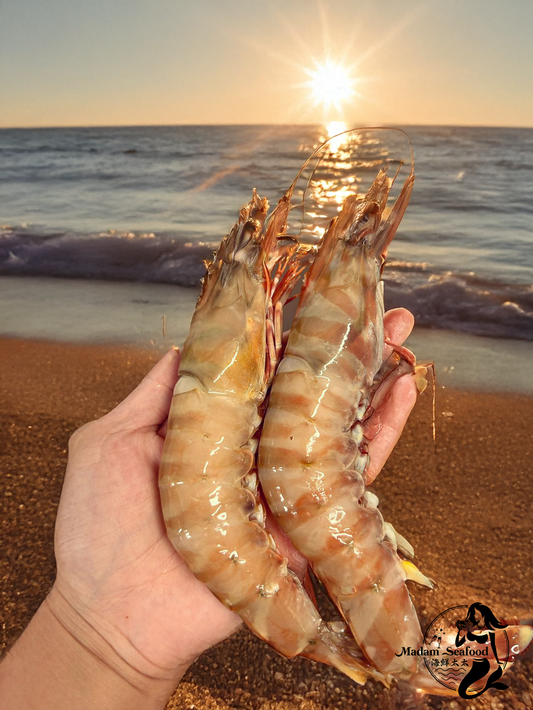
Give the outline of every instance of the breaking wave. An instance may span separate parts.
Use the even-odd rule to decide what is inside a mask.
[[[166,283],[189,287],[197,287],[205,271],[204,260],[210,259],[217,244],[213,242],[189,242],[183,233],[122,232],[112,231],[95,233],[57,232],[44,233],[24,227],[2,227],[0,231],[0,275],[22,275]],[[387,308],[403,306],[412,311],[420,326],[458,330],[478,335],[526,340],[533,340],[533,287],[529,285],[505,283],[480,277],[474,274],[439,270],[431,264],[392,260],[386,266],[384,275]]]

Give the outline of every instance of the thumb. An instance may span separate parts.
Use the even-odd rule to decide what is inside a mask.
[[[144,378],[134,391],[107,415],[108,420],[113,420],[114,425],[124,429],[136,429],[148,427],[156,429],[163,423],[168,415],[175,385],[178,379],[180,356],[179,348],[171,348]]]

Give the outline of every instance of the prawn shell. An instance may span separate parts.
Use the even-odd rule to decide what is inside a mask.
[[[250,518],[258,503],[252,492],[239,484],[249,472],[253,462],[253,453],[246,446],[252,426],[238,426],[235,409],[241,409],[231,398],[220,397],[214,406],[212,396],[198,389],[174,396],[177,401],[170,419],[167,435],[170,449],[177,445],[182,453],[179,461],[163,456],[160,481],[161,499],[169,537],[187,565],[199,580],[209,584],[223,603],[242,617],[258,635],[290,657],[300,654],[317,635],[320,623],[314,606],[291,571],[287,569],[287,562],[272,546],[272,540],[264,528]],[[225,436],[220,436],[220,421],[225,422]],[[198,426],[205,432],[198,442]],[[236,422],[234,427],[228,427],[228,421]]]
[[[395,654],[404,646],[419,647],[423,636],[405,583],[406,574],[387,534],[383,519],[371,498],[365,499],[364,477],[369,458],[361,424],[367,413],[375,376],[381,364],[383,351],[383,288],[380,280],[384,254],[407,204],[412,186],[412,175],[408,179],[396,204],[385,221],[381,221],[391,184],[382,170],[364,199],[348,198],[323,239],[302,294],[282,362],[273,383],[259,448],[258,470],[265,497],[282,529],[288,534],[297,549],[309,560],[316,575],[324,584],[369,661],[381,672],[403,678],[416,671],[417,659],[409,656],[397,658]]]

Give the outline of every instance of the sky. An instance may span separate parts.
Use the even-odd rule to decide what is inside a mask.
[[[533,127],[533,0],[170,0],[0,0],[0,127],[127,125],[316,123],[339,119],[351,125],[476,125]],[[337,107],[326,107],[312,98],[309,72],[327,62],[346,67],[355,93]]]

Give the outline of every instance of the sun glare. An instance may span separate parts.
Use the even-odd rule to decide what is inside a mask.
[[[345,133],[349,127],[344,122],[336,120],[335,121],[331,121],[325,126],[329,140],[329,148],[332,153],[337,153],[341,147],[345,144],[347,137]]]
[[[348,70],[339,64],[328,61],[322,65],[318,65],[315,70],[307,70],[311,77],[311,81],[309,83],[316,101],[323,104],[325,108],[333,106],[340,111],[342,102],[351,99],[355,93],[355,81],[350,75]]]
[[[327,124],[326,128],[329,139],[336,135],[341,133],[347,131],[348,127],[347,124],[342,121],[334,120],[336,121],[331,121]]]

